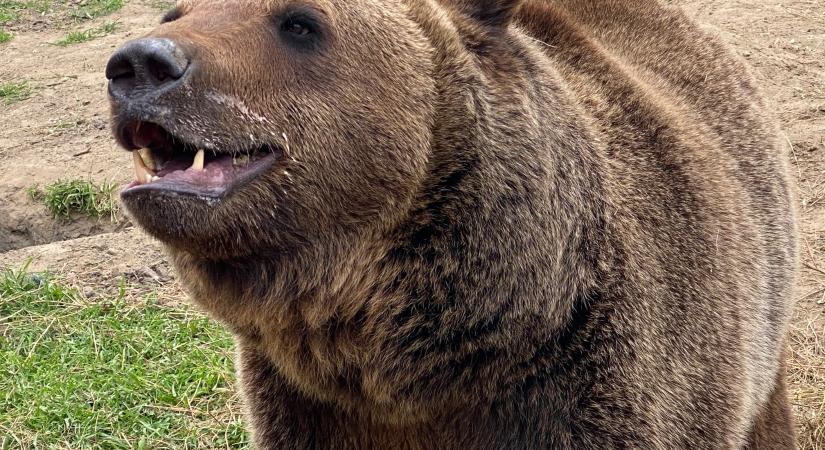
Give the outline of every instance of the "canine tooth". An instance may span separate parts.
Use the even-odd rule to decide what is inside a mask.
[[[194,158],[193,164],[191,168],[198,171],[202,171],[204,167],[204,162],[205,154],[204,150],[200,149],[196,154]]]
[[[153,171],[158,169],[152,153],[151,149],[147,148],[139,149],[138,151],[146,167]]]
[[[144,171],[142,170],[143,162],[139,154],[135,151],[132,152],[133,158],[133,162],[135,174],[135,179],[140,182],[144,179]]]
[[[142,184],[146,183],[149,178],[155,174],[151,170],[147,168],[141,156],[138,151],[132,151],[136,182],[137,181]]]

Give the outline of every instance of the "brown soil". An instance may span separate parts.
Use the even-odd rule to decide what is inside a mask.
[[[120,12],[76,27],[57,17],[28,17],[10,26],[17,36],[10,43],[0,44],[0,82],[27,80],[35,89],[29,100],[0,106],[0,236],[0,266],[20,267],[30,258],[34,269],[50,269],[77,283],[90,297],[117,289],[120,279],[126,279],[133,295],[154,291],[167,301],[179,301],[184,298],[157,244],[123,221],[116,223],[79,218],[56,222],[43,206],[27,197],[26,188],[35,184],[46,185],[60,178],[89,178],[97,181],[112,180],[123,184],[131,178],[130,156],[117,148],[109,133],[103,71],[108,57],[118,44],[149,31],[158,20],[157,0],[132,0]],[[799,209],[802,221],[802,254],[804,263],[792,333],[789,363],[791,393],[798,424],[800,449],[825,449],[825,173],[822,169],[825,162],[825,4],[820,0],[671,0],[720,36],[749,61],[782,126],[798,182]],[[70,28],[88,28],[113,20],[121,22],[117,32],[85,43],[67,47],[51,46]]]

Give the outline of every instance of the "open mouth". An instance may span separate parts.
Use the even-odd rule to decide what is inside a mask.
[[[147,122],[135,122],[122,129],[121,138],[123,146],[132,150],[135,176],[135,180],[124,188],[123,194],[149,190],[167,191],[204,197],[220,198],[265,172],[276,163],[280,152],[278,147],[266,145],[240,152],[223,152],[201,148],[173,135],[159,125]]]

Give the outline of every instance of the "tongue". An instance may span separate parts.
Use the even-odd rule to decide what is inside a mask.
[[[159,179],[143,186],[147,188],[153,187],[210,196],[221,196],[234,187],[244,183],[267,170],[276,161],[275,154],[268,154],[241,164],[237,159],[234,164],[232,155],[222,155],[215,157],[210,157],[204,162],[203,169],[198,171],[196,167],[177,167],[176,161],[169,161],[159,173]],[[196,160],[195,166],[199,165]]]
[[[160,181],[165,182],[176,182],[197,185],[207,188],[216,188],[223,187],[235,172],[242,171],[244,167],[236,167],[232,165],[232,156],[220,156],[205,163],[202,170],[192,167],[184,169],[175,169],[173,166],[170,171],[166,170],[162,171]]]
[[[234,158],[230,155],[221,155],[205,157],[200,153],[194,157],[194,162],[188,157],[179,157],[164,161],[157,172],[149,172],[140,156],[135,157],[136,173],[142,171],[151,174],[148,180],[142,180],[139,173],[136,181],[126,186],[124,193],[135,191],[158,190],[216,198],[223,196],[234,188],[246,183],[267,170],[278,161],[275,153],[269,153],[250,158]]]

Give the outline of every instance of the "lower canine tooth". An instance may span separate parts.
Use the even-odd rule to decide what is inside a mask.
[[[146,167],[153,171],[158,169],[157,168],[153,155],[152,151],[148,148],[144,148],[139,150],[138,151]]]
[[[135,174],[135,180],[142,184],[147,183],[154,174],[151,170],[146,167],[142,158],[138,151],[132,151]]]
[[[204,150],[200,149],[196,154],[194,158],[193,164],[191,167],[191,169],[199,171],[202,171],[204,167],[204,161],[205,155]]]

